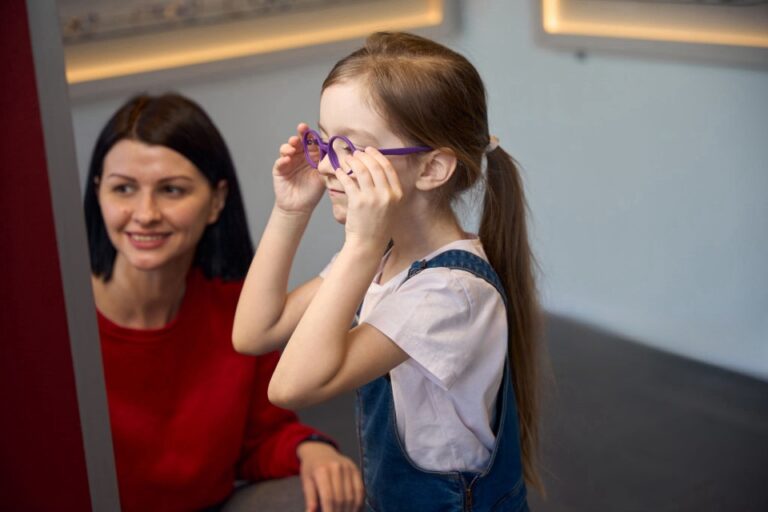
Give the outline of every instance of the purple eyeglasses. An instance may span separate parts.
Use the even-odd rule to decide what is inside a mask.
[[[327,153],[334,170],[341,168],[339,157],[346,158],[351,155],[357,149],[347,137],[339,135],[331,136],[327,142],[323,141],[318,133],[313,130],[309,130],[303,134],[302,142],[306,160],[311,167],[317,169],[320,163]],[[429,151],[433,149],[426,146],[409,147],[384,149],[378,149],[384,155],[406,155]],[[351,169],[348,174],[352,173]]]

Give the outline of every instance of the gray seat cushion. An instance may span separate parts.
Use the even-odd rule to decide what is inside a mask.
[[[305,510],[305,503],[300,478],[296,476],[282,479],[273,480],[247,485],[238,490],[234,494],[222,509],[222,512],[291,512],[296,511],[301,512]]]

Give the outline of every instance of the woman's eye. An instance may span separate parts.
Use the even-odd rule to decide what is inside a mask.
[[[127,184],[119,184],[114,186],[113,185],[112,191],[118,194],[127,194],[133,191],[133,187],[131,185]]]
[[[172,185],[167,185],[162,188],[163,192],[169,195],[175,196],[179,196],[183,195],[186,191],[184,188]]]

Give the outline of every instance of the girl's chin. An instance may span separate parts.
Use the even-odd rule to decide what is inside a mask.
[[[335,220],[340,224],[344,225],[346,221],[346,208],[340,205],[333,204],[332,209],[332,213]]]

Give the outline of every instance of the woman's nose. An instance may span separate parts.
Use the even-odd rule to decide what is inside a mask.
[[[133,217],[136,222],[142,225],[151,224],[160,220],[161,214],[154,197],[152,193],[145,193],[140,195],[134,208]]]

